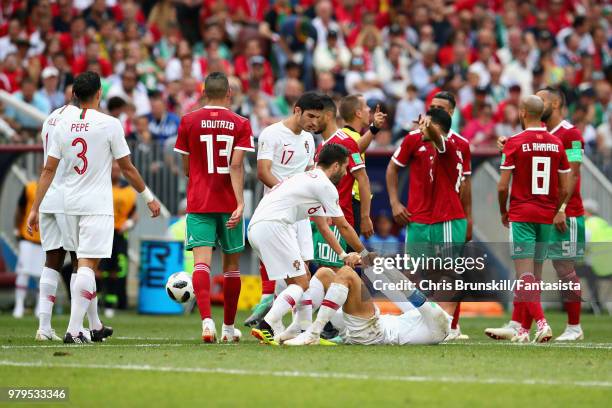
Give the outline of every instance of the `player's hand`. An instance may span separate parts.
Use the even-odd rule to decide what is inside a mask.
[[[361,235],[362,235],[367,238],[371,237],[374,233],[373,224],[369,216],[367,216],[361,218],[361,222],[360,229]]]
[[[379,129],[383,127],[386,121],[387,114],[382,112],[380,109],[380,104],[377,104],[375,112],[373,118],[373,123],[375,127],[379,128]]]
[[[566,217],[566,216],[565,212],[558,211],[553,220],[553,223],[557,229],[559,231],[563,233],[567,230]]]
[[[503,225],[507,228],[509,228],[508,212],[501,214],[501,220]]]
[[[470,217],[468,217],[467,220],[466,243],[472,240],[473,236],[472,237],[473,229],[473,219]]]
[[[359,254],[355,252],[351,252],[343,260],[344,264],[354,269],[357,264],[361,263],[361,258]]]
[[[30,235],[33,235],[33,232],[39,230],[39,212],[32,209],[29,214],[28,216],[27,223],[27,230]]]
[[[158,217],[160,215],[161,207],[159,202],[155,199],[154,200],[146,204],[151,212],[151,217],[154,218]]]
[[[501,136],[497,138],[497,148],[501,151],[502,151],[504,147],[507,140],[507,137]]]
[[[399,203],[395,203],[397,204],[392,204],[392,214],[395,221],[395,222],[401,226],[406,226],[409,222],[409,218],[411,215],[403,205]]]
[[[231,229],[237,226],[242,219],[244,209],[244,205],[243,204],[239,204],[230,217],[226,224],[227,228]]]

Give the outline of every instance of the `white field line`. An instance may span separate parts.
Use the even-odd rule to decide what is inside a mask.
[[[488,384],[533,385],[559,386],[574,386],[596,388],[612,388],[612,382],[606,381],[565,381],[534,379],[486,378],[419,376],[397,376],[325,372],[307,371],[269,371],[223,368],[177,367],[142,365],[129,365],[61,363],[24,362],[5,360],[0,360],[0,366],[17,367],[60,368],[93,369],[110,369],[135,371],[192,373],[211,374],[222,374],[240,376],[265,376],[286,378],[287,377],[322,379],[374,381],[397,382],[430,382]]]

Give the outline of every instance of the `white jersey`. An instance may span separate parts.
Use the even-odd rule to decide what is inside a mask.
[[[258,137],[258,149],[257,160],[272,160],[271,172],[278,179],[282,181],[294,175],[305,172],[308,167],[314,166],[315,143],[311,133],[304,131],[297,135],[287,127],[281,121],[265,128]],[[267,194],[271,189],[265,185],[263,194]]]
[[[56,174],[40,206],[40,212],[58,214],[64,213],[63,191],[63,175],[65,171],[65,161],[60,161],[57,170]],[[46,164],[48,152],[49,148],[54,137],[54,133],[57,123],[65,116],[79,111],[78,108],[72,105],[66,105],[57,109],[50,114],[44,122],[42,128],[41,135],[43,146],[44,160],[44,164]]]
[[[293,176],[276,185],[260,202],[251,218],[250,226],[262,221],[274,221],[293,226],[298,221],[307,219],[312,216],[339,217],[343,215],[339,205],[339,196],[336,188],[321,169],[315,169],[310,171]]]
[[[118,119],[92,109],[79,109],[74,114],[66,115],[57,125],[48,155],[65,161],[64,182],[64,210],[66,215],[113,215],[113,201],[111,175],[111,168],[113,159],[119,159],[130,154],[123,129]]]

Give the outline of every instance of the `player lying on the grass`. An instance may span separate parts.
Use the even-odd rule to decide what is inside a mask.
[[[568,195],[564,205],[566,205],[566,227],[552,228],[548,259],[552,259],[553,266],[559,279],[565,282],[571,282],[579,284],[580,280],[575,272],[576,261],[583,258],[585,247],[585,228],[584,211],[580,189],[580,170],[584,146],[584,142],[580,130],[564,119],[563,109],[565,102],[563,91],[558,88],[547,87],[536,93],[544,102],[544,111],[541,119],[545,123],[548,130],[552,135],[559,138],[566,152],[571,169],[568,186]],[[580,323],[581,303],[581,289],[562,291],[564,303],[568,318],[566,329],[555,341],[571,341],[582,340],[584,336]],[[510,339],[517,334],[521,326],[520,317],[523,313],[524,303],[514,301],[511,322],[500,328],[487,328],[484,333],[495,339]],[[509,138],[501,136],[498,140],[498,146],[501,151]]]
[[[308,329],[294,338],[282,343],[290,346],[311,345],[320,345],[320,334],[326,324],[331,321],[339,329],[342,340],[347,344],[375,345],[437,344],[443,341],[450,332],[451,317],[434,302],[428,302],[425,296],[416,289],[403,291],[407,301],[416,308],[400,315],[382,315],[370,296],[366,286],[356,272],[348,266],[344,266],[335,273],[330,268],[320,268],[312,279],[321,283],[311,286],[314,304],[317,299],[320,306],[317,318]],[[312,290],[319,287],[318,291]],[[323,299],[323,289],[325,294]]]
[[[285,279],[288,285],[274,301],[271,309],[252,332],[254,336],[267,343],[277,344],[283,331],[282,322],[283,316],[296,306],[296,318],[298,322],[302,320],[301,313],[312,313],[311,305],[302,305],[301,299],[309,286],[309,275],[302,260],[296,234],[293,225],[312,216],[323,236],[333,249],[346,264],[354,265],[360,262],[362,257],[370,258],[370,255],[351,226],[344,217],[339,205],[338,191],[335,186],[346,174],[349,154],[346,148],[339,144],[327,144],[319,153],[316,169],[292,176],[278,184],[261,200],[254,213],[248,229],[248,237],[252,247],[265,266],[270,279],[275,280]],[[327,224],[326,217],[330,217],[350,246],[361,253],[347,254],[342,248]],[[286,331],[299,333],[299,325],[292,325]]]
[[[83,332],[83,318],[89,307],[97,304],[95,275],[94,271],[101,259],[110,257],[112,251],[113,225],[113,208],[111,174],[112,159],[116,159],[125,177],[135,189],[141,193],[154,217],[160,214],[160,205],[146,186],[139,173],[130,160],[130,153],[122,126],[117,119],[98,111],[102,93],[99,74],[88,71],[76,77],[73,88],[80,110],[64,117],[55,130],[55,136],[48,153],[47,161],[41,175],[35,199],[28,218],[28,230],[38,230],[40,205],[54,179],[60,160],[66,160],[63,197],[68,235],[72,241],[69,247],[77,249],[78,269],[74,283],[71,287],[71,315],[64,343],[83,343],[88,342]],[[109,331],[98,319],[91,331],[92,340],[101,339],[107,336]]]
[[[511,253],[519,283],[515,290],[515,300],[523,303],[521,320],[522,326],[517,335],[511,339],[516,342],[529,342],[529,335],[532,319],[536,320],[537,328],[534,342],[547,342],[552,336],[552,330],[545,318],[540,301],[541,291],[537,289],[537,282],[541,282],[543,261],[546,259],[552,226],[562,229],[566,226],[565,203],[567,196],[568,174],[571,170],[562,143],[540,126],[545,103],[538,96],[532,95],[521,100],[519,112],[521,123],[524,131],[509,139],[503,150],[500,179],[498,185],[498,197],[502,222],[510,231]],[[511,178],[512,182],[509,209],[507,204]]]

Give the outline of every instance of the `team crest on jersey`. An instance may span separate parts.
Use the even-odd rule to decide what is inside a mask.
[[[300,262],[299,260],[295,260],[292,265],[296,271],[299,271],[300,269]]]
[[[307,154],[309,154],[309,145],[308,141],[305,141],[304,146]]]

